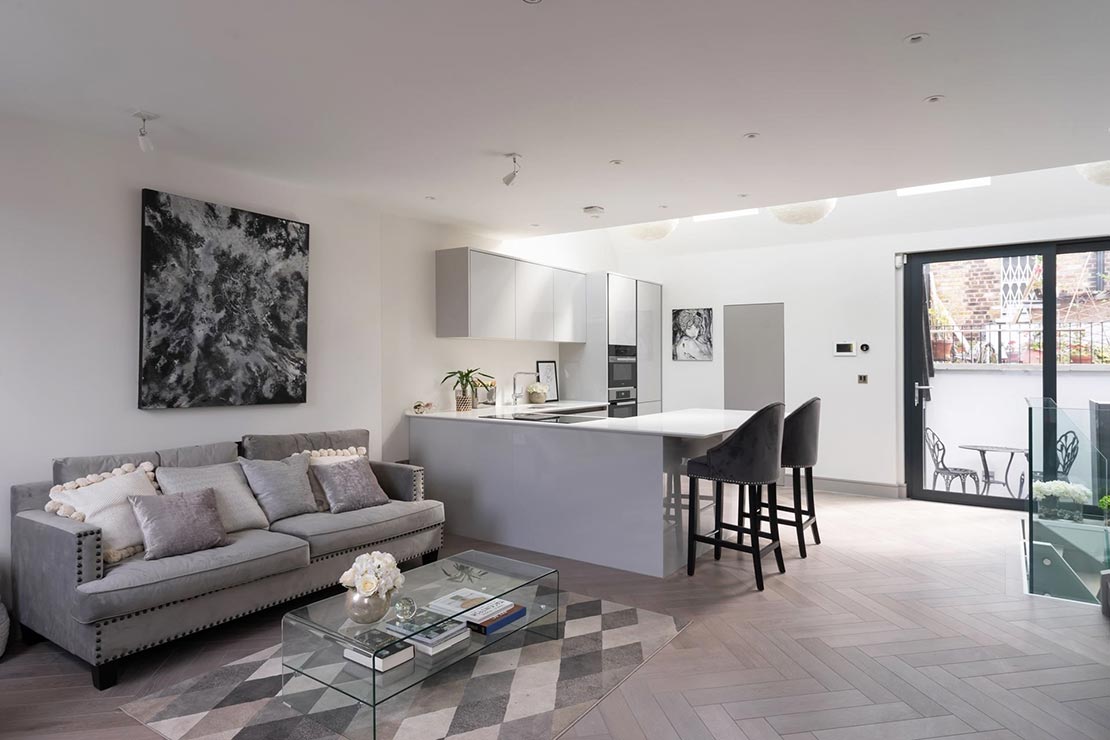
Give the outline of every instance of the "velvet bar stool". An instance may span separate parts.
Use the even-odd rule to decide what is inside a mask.
[[[690,459],[686,465],[689,479],[688,537],[688,575],[694,575],[696,558],[696,543],[713,544],[714,558],[720,560],[722,547],[752,554],[757,588],[763,590],[762,556],[769,551],[774,552],[780,574],[786,572],[779,540],[776,485],[781,471],[780,463],[782,452],[784,403],[773,403],[758,411],[719,445],[712,448],[704,455]],[[698,533],[698,486],[701,479],[714,481],[714,531],[704,535]],[[723,522],[722,501],[724,483],[738,484],[741,488],[740,503],[736,525]],[[749,502],[751,527],[744,527],[743,499],[746,494]],[[768,487],[768,515],[763,517],[762,486]],[[736,543],[722,539],[725,531],[737,532]],[[769,532],[761,531],[764,518],[769,522]],[[745,534],[749,535],[750,545],[743,544]]]
[[[792,469],[793,495],[793,506],[780,505],[778,509],[793,516],[792,520],[780,519],[780,524],[795,527],[801,557],[806,559],[805,529],[812,528],[814,543],[821,544],[815,509],[813,483],[813,467],[817,464],[821,399],[814,397],[804,403],[786,417],[784,422],[781,467]],[[805,504],[803,507],[801,477],[803,470],[805,479]]]

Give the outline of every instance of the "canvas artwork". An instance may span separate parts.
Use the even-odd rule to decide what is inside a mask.
[[[679,361],[711,361],[713,357],[712,322],[712,308],[699,308],[697,309],[674,309],[672,313],[672,359]]]
[[[309,225],[157,191],[144,189],[141,256],[141,327],[139,408],[148,409],[299,403],[306,401],[309,240]]]

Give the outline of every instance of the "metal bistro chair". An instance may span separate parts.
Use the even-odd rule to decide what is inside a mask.
[[[966,493],[966,482],[969,477],[973,482],[976,494],[980,493],[978,473],[972,469],[947,466],[945,462],[946,447],[940,438],[932,429],[927,427],[924,434],[925,442],[933,463],[934,469],[931,488],[935,490],[938,477],[942,477],[945,483],[945,490],[950,492],[953,479],[959,478],[962,492]]]
[[[792,470],[793,496],[793,506],[778,505],[778,510],[793,515],[793,520],[779,519],[780,524],[794,527],[797,534],[800,557],[807,558],[805,538],[805,528],[812,528],[815,545],[821,543],[816,517],[814,498],[813,467],[817,464],[821,399],[814,396],[785,417],[784,423],[781,466]],[[805,479],[805,506],[802,501],[802,482],[801,477],[803,470]]]
[[[780,573],[786,572],[779,540],[776,485],[781,471],[780,464],[782,451],[784,403],[773,403],[758,411],[719,445],[712,448],[704,455],[690,459],[686,465],[689,479],[688,539],[688,575],[694,575],[697,543],[713,544],[714,558],[720,560],[722,547],[752,554],[757,588],[763,590],[762,556],[773,550]],[[698,486],[701,479],[714,481],[714,531],[704,535],[698,533]],[[723,522],[722,509],[723,488],[725,482],[740,485],[741,492],[736,525]],[[767,486],[770,532],[762,532],[762,486]],[[744,496],[746,492],[750,512],[750,527],[744,527]],[[736,543],[722,539],[725,531],[737,532]],[[750,545],[743,544],[744,534],[750,535]]]
[[[1080,444],[1078,434],[1074,431],[1068,430],[1058,437],[1056,445],[1057,467],[1056,480],[1070,482],[1069,474],[1078,456]],[[1043,481],[1044,476],[1042,471],[1033,471],[1033,481]]]

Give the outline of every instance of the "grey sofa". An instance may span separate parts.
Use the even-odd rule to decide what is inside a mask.
[[[338,514],[309,513],[274,522],[269,530],[246,530],[230,534],[230,545],[190,554],[148,561],[140,554],[108,566],[101,557],[101,536],[98,528],[44,511],[52,481],[23,484],[11,488],[14,610],[26,642],[46,638],[91,664],[93,683],[99,690],[115,684],[118,661],[127,655],[333,585],[357,553],[375,548],[391,552],[399,562],[419,558],[434,562],[442,540],[444,512],[441,502],[423,499],[423,468],[375,461],[371,466],[391,501],[381,506]],[[238,455],[258,459],[279,459],[302,450],[369,445],[368,430],[281,435],[246,435],[241,441],[171,449],[54,460],[53,481],[59,483],[146,459],[164,466],[197,466],[236,461]]]

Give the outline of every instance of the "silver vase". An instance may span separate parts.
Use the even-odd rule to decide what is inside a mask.
[[[348,589],[346,596],[346,610],[349,617],[352,621],[361,624],[370,624],[376,622],[384,617],[389,608],[389,600],[377,594],[369,596],[363,596],[353,589]]]

